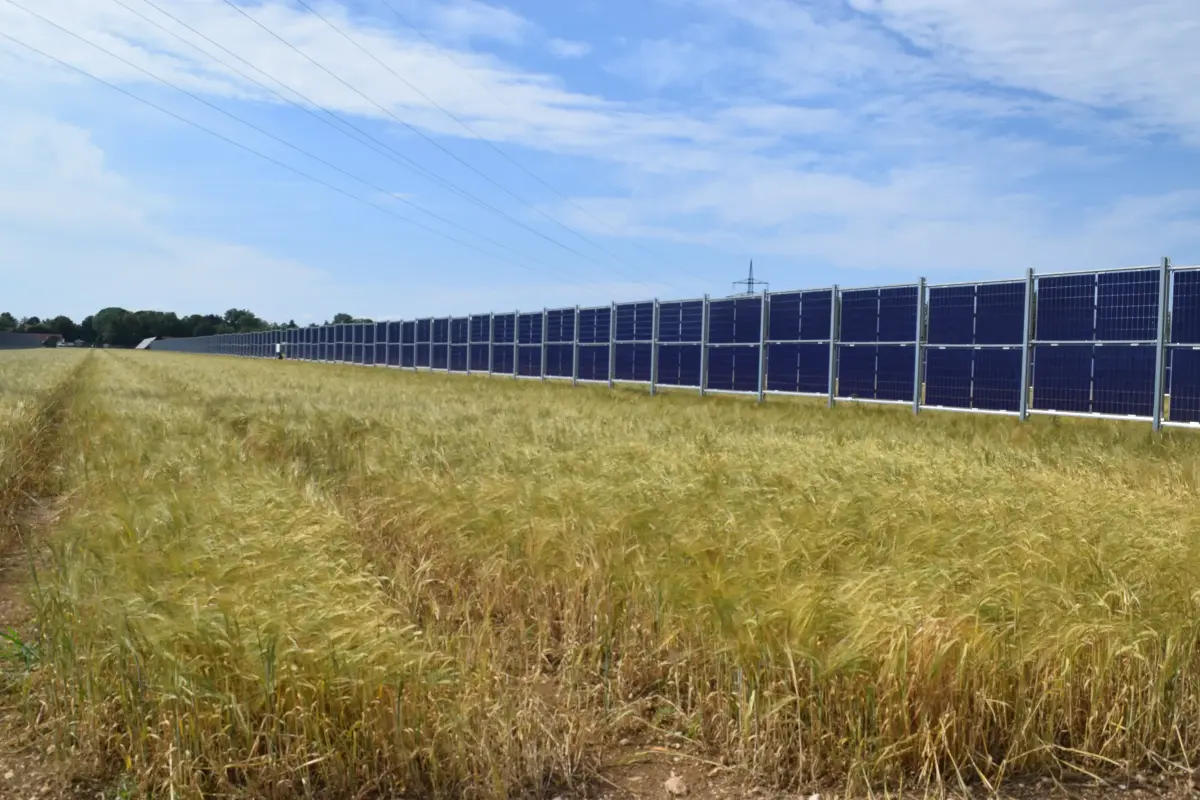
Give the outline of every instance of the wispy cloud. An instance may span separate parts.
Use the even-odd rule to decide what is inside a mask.
[[[567,59],[575,59],[583,57],[589,54],[592,50],[591,45],[585,42],[579,41],[574,41],[557,38],[552,38],[546,41],[547,50],[552,54],[560,58]]]

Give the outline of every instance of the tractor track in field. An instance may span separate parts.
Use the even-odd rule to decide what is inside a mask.
[[[82,391],[94,363],[90,355],[45,394],[31,424],[14,449],[21,461],[17,469],[0,483],[0,630],[5,636],[0,642],[0,799],[95,797],[95,791],[70,779],[56,750],[45,715],[22,690],[27,672],[36,666],[38,634],[34,611],[28,600],[28,583],[42,557],[39,544],[42,534],[51,529],[65,510],[68,500],[61,492],[63,432],[74,398]]]

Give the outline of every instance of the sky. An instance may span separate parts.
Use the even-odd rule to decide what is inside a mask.
[[[1024,272],[1200,262],[1200,16],[1194,0],[611,0],[515,0],[505,5],[468,0],[0,0],[0,312],[81,318],[109,305],[200,314],[244,307],[274,321],[321,322],[340,312],[383,319],[729,294],[751,260],[773,290],[1020,277]]]

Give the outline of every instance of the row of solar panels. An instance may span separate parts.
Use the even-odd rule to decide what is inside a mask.
[[[608,307],[342,325],[156,342],[152,348],[271,357],[280,343],[288,358],[599,381],[633,381],[722,391],[827,394],[858,399],[912,403],[915,390],[924,405],[1016,413],[1021,404],[1023,355],[1029,341],[1032,410],[1150,417],[1154,412],[1160,304],[1166,303],[1165,392],[1170,394],[1166,417],[1173,422],[1200,422],[1200,271],[1175,271],[1164,293],[1161,268],[1121,271],[1039,277],[1035,280],[924,287],[917,285],[841,291],[827,289],[725,299],[618,304]],[[918,337],[922,380],[916,380]],[[1027,310],[1027,286],[1036,290]],[[1031,339],[1025,335],[1027,312]]]

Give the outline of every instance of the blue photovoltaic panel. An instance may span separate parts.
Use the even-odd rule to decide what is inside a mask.
[[[1018,411],[1022,386],[1021,372],[1022,354],[1020,349],[1004,350],[992,349],[974,351],[973,407],[983,409],[1010,411]]]
[[[778,343],[768,345],[767,355],[766,390],[779,392],[826,393],[828,389],[829,344]]]
[[[1106,414],[1124,414],[1150,417],[1153,413],[1154,375],[1156,355],[1154,346],[1103,345],[1095,347],[1092,412]]]
[[[1060,346],[1038,345],[1034,347],[1033,403],[1035,409],[1077,412],[1090,412],[1092,360],[1094,347],[1090,345],[1068,345]]]
[[[770,312],[768,326],[768,341],[792,341],[800,339],[802,294],[799,292],[771,294],[769,304]],[[784,391],[795,391],[789,389]]]
[[[973,351],[968,349],[938,349],[932,346],[926,351],[924,403],[928,405],[958,408],[971,408]],[[930,322],[932,331],[933,313],[933,292],[931,288],[930,309]]]
[[[459,345],[451,345],[450,350],[450,371],[465,372],[468,368],[468,347],[464,344]]]
[[[353,347],[352,363],[357,364],[364,364],[364,346],[361,344],[354,344]]]
[[[721,347],[709,349],[708,388],[716,390],[756,392],[758,385],[759,347]]]
[[[341,343],[345,341],[345,324],[339,324],[334,327],[334,337],[332,341],[335,343]]]
[[[572,342],[574,338],[574,309],[558,309],[547,311],[547,328],[544,339],[548,342],[563,343]]]
[[[448,345],[439,343],[432,346],[432,359],[431,368],[438,370],[443,370],[448,368]]]
[[[400,365],[401,361],[401,348],[399,344],[387,344],[386,360],[385,363],[389,366],[396,367]]]
[[[423,343],[427,343],[431,341],[431,337],[432,319],[421,319],[416,321],[416,337],[415,341],[419,345]]]
[[[1036,299],[1036,339],[1043,341],[1086,341],[1094,339],[1095,327],[1095,274],[1084,274],[1039,278]]]
[[[878,316],[879,300],[877,288],[867,290],[855,290],[843,292],[841,296],[841,314],[839,340],[843,342],[878,342]]]
[[[382,342],[386,343],[389,328],[389,324],[393,324],[395,323],[380,322],[376,324],[375,340],[377,344]]]
[[[573,362],[573,344],[546,344],[546,372],[547,376],[564,377],[571,377]]]
[[[659,342],[701,342],[703,330],[703,301],[685,301],[683,302],[668,302],[660,303],[659,312]]]
[[[926,340],[929,345],[966,344],[973,344],[975,321],[975,286],[952,286],[950,287],[930,287],[928,299]],[[943,363],[949,365],[950,361],[939,361],[939,369]],[[957,404],[939,404],[957,406]]]
[[[364,344],[364,339],[365,327],[362,323],[353,325],[353,342],[356,344]]]
[[[833,290],[817,290],[802,293],[801,304],[800,338],[804,340],[829,340],[830,334]]]
[[[369,344],[373,345],[375,342],[375,327],[373,324],[370,324],[362,326],[362,340],[363,344]]]
[[[386,339],[391,344],[398,344],[400,341],[401,323],[397,322],[389,322],[387,325]],[[323,336],[321,341],[324,341]]]
[[[427,368],[430,366],[431,346],[427,343],[418,343],[415,347],[415,366],[422,368]]]
[[[444,344],[449,342],[449,332],[450,320],[443,318],[435,318],[432,322],[432,342],[435,344]]]
[[[498,344],[511,343],[515,341],[516,327],[515,319],[513,314],[498,314],[493,316],[493,343]]]
[[[1170,341],[1174,343],[1200,343],[1200,270],[1174,273],[1174,284],[1171,308],[1170,333]],[[1189,357],[1181,362],[1187,365],[1184,369],[1190,369],[1193,363]]]
[[[582,380],[607,381],[609,377],[609,345],[593,345],[591,346],[581,346],[579,352],[579,372],[578,377]]]
[[[709,319],[708,342],[715,344],[727,344],[735,341],[735,303],[731,300],[710,301],[709,310]]]
[[[1157,335],[1160,277],[1159,270],[1135,270],[1122,272],[1102,273],[1097,276],[1097,298],[1095,338],[1100,341],[1133,340],[1155,340]]]
[[[659,347],[657,383],[675,386],[699,386],[702,348],[697,344],[664,344]]]
[[[616,341],[651,341],[653,337],[653,320],[654,306],[653,302],[639,302],[641,303],[618,304],[616,308]]]
[[[402,344],[410,346],[414,344],[416,340],[416,325],[415,321],[401,322],[401,334]]]
[[[469,326],[470,342],[475,343],[488,342],[490,333],[490,317],[486,315],[471,317]]]
[[[914,342],[916,335],[918,296],[918,286],[908,286],[879,289],[879,342]]]
[[[348,348],[352,347],[352,345],[347,345],[341,342],[339,342],[334,345],[335,351],[334,360],[339,363],[348,360],[346,357],[346,352]]]
[[[411,368],[417,366],[416,354],[417,348],[414,344],[407,344],[402,346],[401,351],[401,366]]]
[[[469,345],[470,359],[470,369],[473,371],[486,372],[488,368],[488,354],[491,347],[487,344],[482,344],[477,343]]]
[[[611,313],[611,308],[580,309],[579,334],[579,341],[584,344],[601,343],[606,343],[610,341]]]
[[[520,347],[518,352],[519,366],[518,374],[524,376],[541,376],[541,349],[539,345],[538,347]]]
[[[1171,370],[1170,377],[1169,420],[1176,422],[1200,422],[1200,351],[1189,349],[1175,349],[1171,354]],[[1178,273],[1176,278],[1194,274],[1200,273]]]
[[[758,344],[762,335],[762,322],[763,300],[762,296],[735,299],[734,343]]]
[[[526,314],[521,314],[518,323],[519,344],[540,344],[542,340],[543,316],[541,312]]]
[[[512,374],[514,370],[514,354],[512,345],[505,346],[494,346],[492,350],[493,360],[493,372],[500,374]]]
[[[837,396],[842,397],[875,398],[875,388],[876,346],[839,346],[837,365]]]
[[[914,384],[915,350],[913,346],[881,345],[877,352],[876,399],[885,400],[912,400]],[[915,315],[913,321],[915,333]]]
[[[633,344],[617,344],[615,352],[614,379],[624,381],[649,382],[651,378],[652,343],[639,343]]]
[[[322,327],[318,329],[318,341],[323,344],[329,341],[328,335],[329,331],[328,327]],[[272,344],[274,343],[272,340]]]
[[[1026,282],[1007,282],[994,284],[983,284],[976,288],[975,343],[990,345],[1023,344],[1023,337]]]
[[[467,344],[469,336],[469,319],[466,317],[460,317],[451,319],[450,328],[450,338],[451,344]]]

